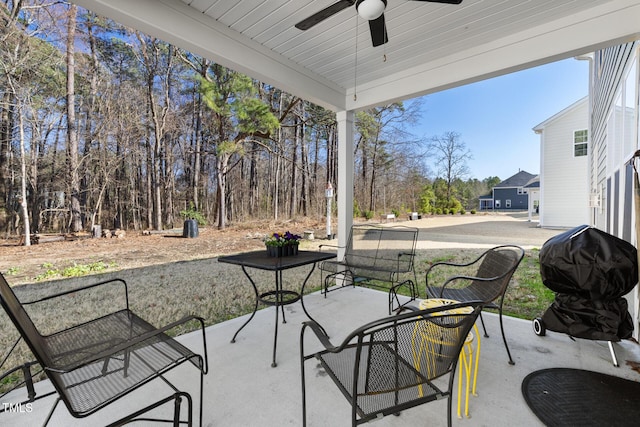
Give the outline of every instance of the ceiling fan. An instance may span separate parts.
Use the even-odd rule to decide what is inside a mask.
[[[387,0],[340,0],[335,3],[297,23],[295,27],[301,30],[306,30],[339,12],[354,5],[358,14],[364,19],[368,20],[369,24],[372,41],[374,47],[382,45],[388,42],[388,38],[385,24],[384,11],[387,4]],[[453,4],[460,4],[463,0],[413,0],[427,2]]]

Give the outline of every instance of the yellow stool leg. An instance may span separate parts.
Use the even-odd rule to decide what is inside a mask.
[[[468,409],[469,403],[470,380],[473,361],[473,348],[471,344],[472,337],[470,341],[466,341],[460,354],[459,363],[458,361],[459,369],[458,394],[457,411],[458,418],[462,418],[461,413],[461,400],[463,399],[462,390],[463,375],[465,382],[465,392],[464,396],[465,404],[465,416],[469,417],[469,413]]]
[[[476,388],[477,380],[478,368],[480,352],[481,342],[480,336],[478,330],[477,325],[474,325],[475,334],[477,338],[475,362],[474,373],[472,393],[475,396],[477,396]]]
[[[467,370],[464,368],[465,360],[463,353],[461,351],[458,362],[459,368],[459,372],[458,374],[459,378],[458,383],[457,406],[457,417],[461,420],[461,411],[462,389],[462,379],[463,373]]]
[[[468,419],[469,415],[469,396],[471,385],[471,372],[473,361],[473,352],[472,339],[466,343],[464,347],[466,363],[465,370],[466,381],[465,404],[465,415]],[[468,356],[466,353],[468,350]]]
[[[468,343],[469,358],[467,376],[467,386],[465,400],[465,415],[468,419],[470,417],[469,412],[469,395],[471,387],[470,381],[471,379],[471,373],[473,361],[473,347],[471,342]]]

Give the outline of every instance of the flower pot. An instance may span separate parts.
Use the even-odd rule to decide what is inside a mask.
[[[266,245],[267,255],[273,257],[281,257],[282,255],[282,247],[278,246],[268,245]]]
[[[298,245],[294,244],[288,244],[290,245],[276,246],[270,245],[266,245],[267,255],[271,257],[276,257],[293,256],[298,254]]]

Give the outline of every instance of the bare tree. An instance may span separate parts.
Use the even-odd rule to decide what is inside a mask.
[[[375,212],[377,207],[376,203],[382,198],[384,206],[385,190],[385,185],[380,185],[380,179],[384,177],[397,159],[406,155],[408,147],[414,145],[418,142],[404,127],[415,120],[419,111],[418,104],[412,102],[407,109],[401,102],[358,112],[356,116],[356,127],[358,134],[355,150],[356,158],[356,167],[361,178],[356,184],[356,200],[360,201],[362,207],[366,199],[369,212]]]
[[[447,200],[450,200],[452,196],[452,183],[457,179],[464,179],[470,172],[467,162],[473,158],[471,153],[460,139],[460,134],[452,131],[448,131],[441,136],[435,136],[431,138],[429,145],[429,152],[432,153],[437,169],[438,176],[442,177],[446,183],[446,190]]]
[[[151,155],[151,187],[154,213],[153,218],[154,227],[157,231],[162,229],[163,221],[162,184],[163,180],[162,171],[162,156],[166,153],[165,148],[167,132],[167,121],[170,108],[170,75],[173,64],[171,51],[165,52],[166,45],[156,39],[150,39],[138,32],[137,37],[140,44],[141,51],[146,77],[148,104],[151,117],[153,136],[153,149],[148,151]],[[161,93],[156,95],[157,78],[161,83]]]
[[[79,171],[78,148],[78,136],[75,109],[75,42],[77,7],[75,4],[70,4],[67,21],[67,39],[66,43],[67,55],[67,95],[66,99],[67,131],[67,145],[70,183],[70,212],[71,210],[70,225],[71,231],[76,232],[82,230],[82,222],[80,202],[80,186]]]

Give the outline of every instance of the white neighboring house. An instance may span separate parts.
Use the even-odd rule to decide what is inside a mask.
[[[540,167],[539,226],[549,228],[570,228],[584,224],[590,224],[588,166],[589,134],[589,110],[588,97],[584,97],[536,126],[532,129],[540,136]]]
[[[534,214],[538,215],[539,211],[540,199],[540,176],[536,175],[526,184],[524,188],[528,195],[528,221],[533,221],[533,216]]]

